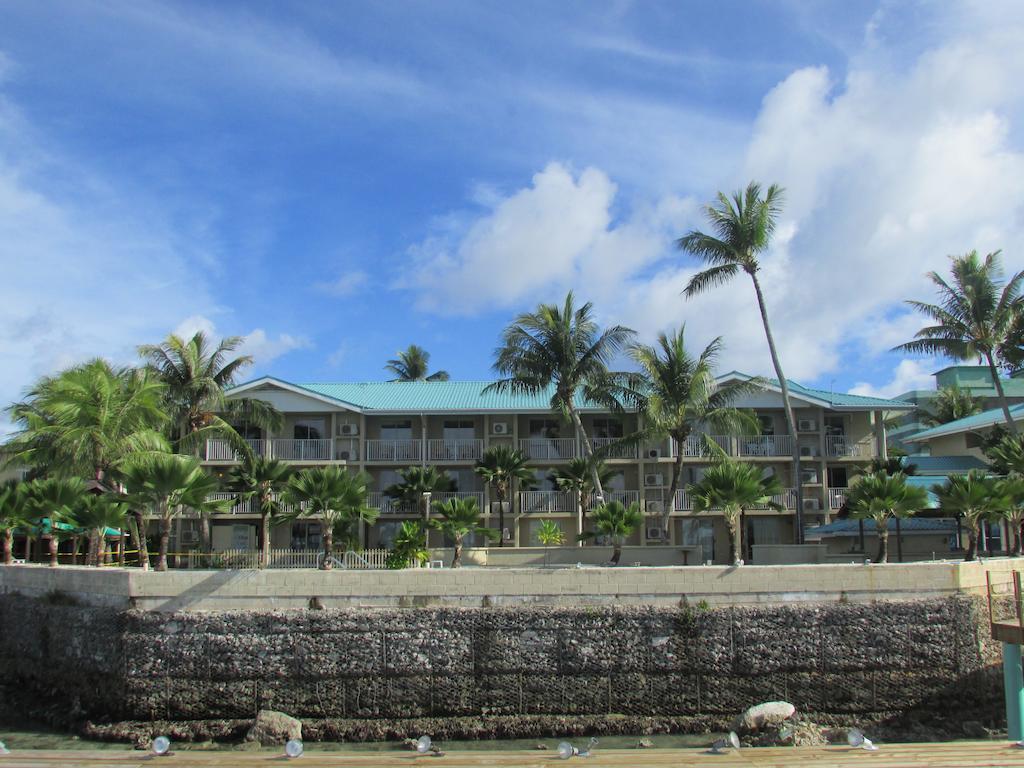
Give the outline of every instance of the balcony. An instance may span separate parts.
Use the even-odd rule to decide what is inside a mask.
[[[240,501],[234,504],[226,514],[239,515],[259,515],[259,501],[254,497]],[[207,495],[208,501],[217,501],[237,499],[237,494],[225,492],[220,492]]]
[[[735,455],[732,444],[732,440],[729,436],[717,435],[690,434],[681,446],[673,440],[673,451],[676,456],[681,449],[684,458],[698,458],[710,455],[704,444],[704,437],[719,446],[727,455]]]
[[[255,455],[270,459],[300,462],[322,462],[354,460],[358,458],[358,441],[350,439],[340,439],[336,441],[331,439],[296,439],[276,438],[274,439],[249,439],[245,441]],[[241,458],[229,442],[223,439],[212,439],[206,441],[205,460],[209,462],[238,462]]]
[[[744,436],[736,438],[739,457],[769,457],[788,456],[792,455],[793,442],[790,435],[762,435],[760,436]]]
[[[606,459],[637,459],[637,448],[636,444],[614,445],[619,442],[620,438],[592,438],[591,443],[592,447],[595,452],[602,452],[602,457]]]
[[[623,490],[619,491],[607,490],[604,495],[606,503],[616,501],[627,507],[631,504],[639,502],[639,491],[635,490]],[[597,507],[597,495],[592,493],[587,500],[587,511],[591,510]]]
[[[825,439],[826,456],[836,458],[851,458],[862,459],[869,458],[873,455],[871,438],[858,441],[854,441],[844,435],[827,435]]]
[[[785,488],[781,494],[772,497],[773,502],[782,506],[787,510],[792,510],[796,508],[796,496],[795,489],[791,488]],[[674,507],[675,511],[694,511],[694,504],[692,499],[684,490],[678,490],[676,493],[675,503]],[[768,510],[772,508],[767,505],[758,505],[750,508],[753,510]]]
[[[366,462],[375,462],[398,463],[420,461],[422,454],[422,440],[403,439],[401,440],[367,440],[365,444],[366,448]]]
[[[835,510],[842,508],[846,503],[849,490],[848,488],[829,488],[829,508]]]
[[[431,494],[431,505],[433,506],[434,502],[445,502],[454,499],[472,499],[476,500],[478,508],[483,509],[484,505],[484,496],[483,492],[467,491],[456,491],[452,492],[436,492]]]
[[[477,439],[429,439],[427,443],[427,459],[432,462],[475,462],[483,456],[483,440]]]
[[[519,448],[527,458],[533,460],[545,460],[554,461],[571,459],[578,457],[578,444],[574,438],[560,438],[530,437],[519,441]]]
[[[567,491],[551,491],[520,491],[520,513],[547,513],[576,511],[575,493]]]

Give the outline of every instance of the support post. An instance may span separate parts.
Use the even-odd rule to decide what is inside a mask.
[[[1019,741],[1024,739],[1024,723],[1021,718],[1024,714],[1024,674],[1022,674],[1021,651],[1021,646],[1013,643],[1003,642],[1003,670],[1008,736],[1010,741]]]

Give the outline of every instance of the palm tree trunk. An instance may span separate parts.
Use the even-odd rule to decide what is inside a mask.
[[[884,518],[880,520],[876,518],[875,522],[878,539],[878,549],[875,561],[877,563],[887,563],[888,533],[888,520]]]
[[[593,450],[581,419],[576,409],[570,406],[569,411],[577,433],[582,444],[584,456],[587,460],[590,466],[591,476],[599,505],[604,503],[604,493],[597,467],[597,463],[593,461]]]
[[[1022,526],[1020,520],[1013,520],[1014,542],[1014,556],[1020,557],[1022,551]]]
[[[661,523],[662,529],[662,538],[667,544],[669,541],[669,527],[671,514],[674,510],[674,502],[678,487],[683,460],[683,441],[677,441],[677,447],[676,454],[673,465],[672,476],[669,489],[669,497],[667,502],[664,506]]]
[[[795,544],[804,544],[803,517],[803,496],[800,469],[800,456],[796,423],[789,392],[788,383],[782,369],[771,330],[764,298],[760,284],[755,272],[751,272],[763,325],[775,373],[780,385],[788,428],[791,436],[794,485],[796,499],[795,522]]]
[[[500,534],[498,547],[504,547],[505,538],[504,531],[504,503],[503,494],[499,486],[495,486],[495,490],[499,505],[499,528]]]
[[[209,565],[212,561],[212,544],[211,523],[209,513],[202,513],[200,516],[200,529],[201,547],[204,558],[204,565]]]
[[[620,561],[622,552],[622,541],[616,536],[613,541],[613,554],[610,563],[613,565],[618,565]]]
[[[158,551],[158,559],[155,568],[156,571],[166,571],[168,562],[167,557],[170,532],[170,520],[161,516],[159,528]]]
[[[454,553],[451,568],[457,568],[461,566],[462,546],[462,541],[461,537],[454,538]]]
[[[136,511],[132,513],[131,522],[131,532],[137,552],[139,567],[143,570],[149,570],[150,567],[146,536],[145,520],[141,511]]]
[[[333,566],[332,562],[333,550],[333,530],[325,524],[323,535],[324,557],[321,566],[321,570],[331,570]]]
[[[986,352],[986,357],[990,371],[1000,404],[1002,410],[1008,426],[1012,434],[1016,435],[1019,434],[1018,427],[1012,417],[1001,380],[991,352]]]
[[[576,497],[578,530],[579,536],[577,543],[579,547],[583,547],[585,542],[582,536],[584,532],[585,518],[585,514],[583,500],[583,494],[582,489],[577,489],[575,492]]]
[[[271,541],[269,523],[269,513],[263,512],[261,516],[261,567],[265,569],[269,567],[270,563],[270,549]]]
[[[968,530],[969,546],[965,555],[965,562],[975,561],[978,535],[977,527],[974,525],[969,525]]]
[[[742,534],[741,527],[739,524],[739,515],[736,513],[726,513],[726,519],[730,534],[732,555],[732,564],[739,567],[742,563],[742,544],[741,540]]]
[[[58,549],[59,543],[56,535],[51,532],[48,543],[49,551],[49,563],[50,567],[58,567]]]
[[[3,535],[4,543],[4,564],[9,565],[13,564],[13,528],[6,528]]]
[[[106,547],[106,543],[104,531],[100,531],[97,536],[96,551],[96,558],[95,567],[102,567],[104,563]]]

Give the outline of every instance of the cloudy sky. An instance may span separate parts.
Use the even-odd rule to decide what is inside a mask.
[[[1024,133],[1024,5],[1018,2],[655,2],[445,2],[339,3],[2,0],[0,15],[0,401],[11,402],[36,376],[95,355],[131,362],[136,345],[200,327],[243,336],[260,372],[300,381],[381,379],[383,361],[411,342],[428,347],[436,364],[459,378],[486,378],[500,329],[516,312],[573,291],[595,303],[601,321],[626,323],[646,338],[685,321],[693,347],[724,335],[723,367],[768,374],[770,369],[749,281],[688,301],[679,294],[697,264],[673,248],[673,239],[702,223],[700,205],[753,179],[786,187],[786,206],[774,250],[764,258],[764,282],[787,374],[807,384],[886,395],[925,385],[942,361],[900,358],[886,351],[920,327],[901,300],[931,297],[924,272],[946,269],[948,254],[1003,248],[1008,269],[1024,268]]]

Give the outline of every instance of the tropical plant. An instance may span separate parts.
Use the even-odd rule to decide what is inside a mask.
[[[419,509],[426,521],[428,511],[426,494],[449,492],[456,490],[456,483],[444,470],[440,470],[435,467],[423,467],[413,466],[399,471],[400,482],[387,487],[383,491],[384,495],[396,500],[406,509],[411,510]]]
[[[701,435],[701,453],[719,457],[722,449],[702,430],[710,428],[721,434],[757,434],[761,424],[752,412],[731,406],[739,398],[763,387],[764,380],[734,381],[720,384],[716,381],[714,369],[722,346],[721,337],[714,338],[695,359],[686,348],[684,339],[685,325],[673,332],[659,334],[656,346],[633,344],[629,352],[641,372],[630,380],[634,399],[642,416],[643,429],[634,437],[638,441],[659,441],[670,437],[677,446],[670,482],[668,500],[661,512],[662,540],[669,541],[668,526],[679,481],[688,438],[696,431]]]
[[[965,561],[973,561],[976,555],[981,523],[989,519],[1007,506],[1001,495],[995,479],[988,476],[982,470],[971,470],[968,474],[949,475],[944,484],[933,486],[932,491],[936,496],[943,512],[949,515],[960,516],[968,532],[969,546],[965,555]]]
[[[484,391],[539,395],[551,389],[550,405],[552,410],[573,423],[587,459],[593,457],[593,449],[580,417],[577,401],[580,396],[615,412],[622,411],[623,387],[608,370],[608,363],[628,344],[635,332],[618,324],[602,331],[595,320],[591,302],[577,308],[571,291],[562,305],[540,304],[535,312],[521,314],[504,330],[493,368],[501,378],[486,387]],[[594,464],[592,477],[599,504],[604,502],[604,490]]]
[[[694,502],[694,511],[698,513],[711,510],[721,510],[731,538],[733,566],[742,565],[742,542],[741,519],[746,510],[757,507],[781,511],[785,508],[773,499],[784,491],[775,475],[764,476],[762,468],[753,464],[722,459],[708,468],[699,482],[687,485],[686,492]]]
[[[535,479],[533,470],[527,466],[527,459],[521,450],[502,445],[489,447],[475,466],[475,471],[484,483],[492,489],[499,506],[499,529],[504,532],[505,524],[505,503],[511,496],[516,486],[522,489],[531,489],[534,485]],[[504,535],[499,540],[499,546],[504,546]]]
[[[331,569],[335,536],[349,545],[358,541],[359,525],[375,523],[380,511],[367,506],[368,486],[372,478],[365,472],[351,473],[336,466],[306,468],[292,475],[284,492],[284,502],[291,507],[284,514],[285,519],[304,518],[320,518],[322,522],[324,555],[320,568],[326,570]]]
[[[284,491],[291,473],[290,467],[280,460],[247,454],[242,456],[240,463],[229,470],[227,486],[231,491],[237,494],[240,501],[254,500],[261,516],[261,552],[260,563],[263,568],[269,567],[271,543],[270,529],[276,522],[282,511],[280,496]]]
[[[1019,436],[1003,435],[999,442],[987,448],[985,453],[991,464],[993,471],[1002,475],[1013,473],[1024,474],[1024,438]]]
[[[444,536],[453,542],[454,553],[451,568],[460,567],[464,538],[471,534],[479,534],[492,541],[500,535],[497,531],[481,525],[482,514],[475,498],[453,498],[445,501],[433,502],[433,509],[441,518],[431,518],[428,525],[442,532]]]
[[[547,567],[549,560],[549,556],[548,548],[551,546],[559,546],[563,544],[565,540],[564,534],[558,523],[552,520],[541,521],[536,534],[538,541],[544,546],[544,562]]]
[[[389,552],[386,564],[389,569],[402,569],[414,566],[421,566],[429,561],[430,553],[427,547],[427,530],[421,520],[407,520],[402,522],[401,526],[395,537],[391,552]]]
[[[983,409],[983,401],[975,397],[967,390],[962,389],[956,385],[940,388],[930,405],[930,410],[922,413],[921,422],[930,427],[938,426],[949,423],[980,413]]]
[[[890,518],[907,518],[928,505],[928,495],[925,489],[907,484],[906,475],[901,472],[890,474],[880,471],[862,477],[848,492],[847,503],[850,514],[854,519],[870,519],[874,521],[878,538],[878,550],[875,563],[887,563],[888,547],[888,522]]]
[[[4,557],[4,564],[9,565],[13,564],[13,533],[15,528],[27,528],[29,524],[26,490],[26,484],[11,479],[0,486],[0,531],[3,535]]]
[[[107,529],[114,529],[123,535],[128,506],[124,501],[111,494],[85,494],[73,515],[73,523],[86,532],[88,539],[88,553],[85,564],[92,564],[98,567],[103,565],[106,552]]]
[[[76,511],[80,506],[87,492],[85,483],[78,477],[49,477],[35,479],[25,484],[27,520],[40,531],[42,536],[49,540],[49,563],[52,568],[58,566],[58,555],[59,539],[69,537],[74,531],[73,521]]]
[[[594,479],[595,473],[602,487],[610,482],[616,473],[607,467],[603,460],[596,457],[578,457],[570,460],[565,464],[556,468],[549,474],[549,478],[560,490],[573,493],[577,512],[577,522],[580,533],[584,531],[585,513],[590,494],[595,490]]]
[[[209,497],[220,489],[217,479],[204,472],[197,458],[178,454],[153,455],[143,461],[132,462],[125,471],[126,499],[132,506],[147,510],[158,522],[158,558],[154,570],[165,571],[168,565],[167,554],[172,520],[187,509],[203,514],[228,511],[233,502],[229,499],[214,500]],[[145,537],[145,528],[140,526],[139,537]]]
[[[116,480],[126,461],[133,457],[166,451],[168,446],[160,431],[167,420],[161,405],[164,391],[163,384],[148,372],[129,368],[115,368],[103,360],[97,359],[65,370],[55,376],[42,378],[30,390],[25,400],[10,407],[9,411],[19,429],[3,450],[10,463],[28,464],[45,473],[87,477],[106,483]]]
[[[621,558],[623,543],[635,530],[643,524],[643,516],[640,510],[639,503],[633,502],[628,507],[617,501],[611,501],[597,507],[592,513],[591,518],[595,530],[582,533],[579,537],[587,539],[599,536],[611,541],[613,552],[610,565],[618,565]]]
[[[913,300],[907,302],[934,323],[918,331],[914,340],[898,346],[894,350],[945,356],[957,360],[983,359],[987,363],[1007,425],[1012,433],[1017,434],[1018,429],[1012,417],[997,365],[1005,356],[1008,342],[1024,305],[1024,297],[1021,292],[1024,270],[1004,282],[1000,255],[997,250],[981,259],[975,250],[965,255],[952,258],[952,281],[948,282],[936,272],[929,272],[927,276],[937,288],[939,301],[936,305]]]
[[[752,182],[742,191],[736,191],[731,198],[719,191],[716,202],[705,206],[704,212],[715,234],[706,234],[694,229],[678,240],[678,246],[710,266],[692,277],[683,292],[689,298],[716,286],[726,283],[742,271],[751,277],[771,359],[780,388],[789,434],[793,436],[792,445],[793,473],[796,499],[795,543],[803,543],[802,489],[800,482],[800,457],[796,422],[787,381],[776,347],[758,274],[761,267],[758,257],[769,248],[783,200],[783,189],[773,183],[762,197],[759,183]]]
[[[425,349],[416,345],[410,345],[406,350],[397,352],[395,359],[388,360],[385,369],[396,377],[393,381],[449,381],[449,372],[441,370],[428,374],[430,355]]]
[[[1024,475],[1015,473],[997,481],[997,495],[1006,502],[1000,513],[1007,522],[1007,526],[1012,532],[1012,554],[1019,557],[1022,553],[1022,524],[1024,524]],[[1010,542],[1007,542],[1007,552],[1010,553]]]
[[[876,456],[872,458],[865,469],[854,468],[852,471],[858,474],[874,474],[880,472],[890,476],[900,473],[906,476],[911,476],[916,475],[918,467],[914,463],[907,461],[905,456],[899,455],[890,455],[885,457]]]

